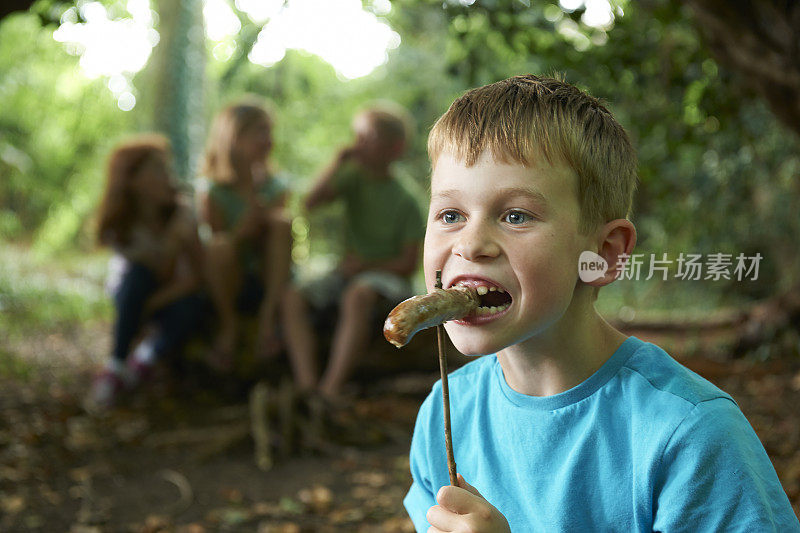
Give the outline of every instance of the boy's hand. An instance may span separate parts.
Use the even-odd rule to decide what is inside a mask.
[[[459,487],[445,486],[440,489],[437,495],[438,505],[432,506],[428,511],[426,517],[431,526],[430,532],[461,532],[482,533],[497,532],[510,533],[510,528],[506,519],[498,510],[482,497],[478,490],[467,483],[462,476],[458,474]]]
[[[356,157],[358,151],[357,147],[353,145],[342,147],[326,168],[320,175],[312,188],[305,198],[303,202],[305,209],[310,211],[320,205],[331,201],[335,199],[339,193],[334,185],[335,177],[342,165]]]

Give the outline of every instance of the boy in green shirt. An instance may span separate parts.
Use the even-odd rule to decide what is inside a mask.
[[[305,200],[305,207],[310,210],[333,201],[341,201],[344,205],[345,254],[336,272],[308,287],[304,294],[291,288],[286,297],[286,340],[300,389],[317,391],[328,399],[338,396],[358,357],[367,345],[372,312],[381,297],[397,302],[411,295],[410,277],[417,267],[419,249],[424,231],[424,220],[415,198],[392,174],[390,165],[402,156],[406,148],[407,126],[400,113],[381,108],[373,108],[360,113],[352,123],[357,142],[342,149],[320,177]],[[339,317],[335,329],[328,366],[318,383],[315,357],[316,341],[309,315],[307,300],[339,300]]]

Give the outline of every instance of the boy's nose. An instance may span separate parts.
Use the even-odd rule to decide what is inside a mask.
[[[474,261],[497,257],[500,253],[500,248],[488,232],[479,223],[465,226],[458,234],[457,241],[453,247],[453,254],[469,261]]]

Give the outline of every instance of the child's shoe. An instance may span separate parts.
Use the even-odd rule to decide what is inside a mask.
[[[132,389],[151,378],[153,371],[153,367],[155,360],[155,353],[154,344],[151,339],[145,339],[136,349],[132,355],[128,358],[125,376],[125,383],[128,388]]]
[[[94,378],[89,398],[87,398],[88,408],[92,410],[106,410],[114,406],[120,394],[123,390],[125,386],[125,382],[120,372],[114,370],[110,368],[106,368]]]
[[[153,372],[153,368],[152,364],[146,363],[133,358],[130,358],[127,365],[127,370],[125,378],[125,386],[129,389],[133,389],[137,387],[142,383],[150,379]]]

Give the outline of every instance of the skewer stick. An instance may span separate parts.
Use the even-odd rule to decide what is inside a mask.
[[[447,461],[450,480],[452,486],[458,486],[456,465],[453,450],[450,414],[449,391],[447,365],[445,349],[445,331],[441,324],[436,326],[437,334],[439,361],[442,387],[445,439]],[[441,270],[437,270],[435,287],[440,289],[443,288],[441,278],[442,274]]]

